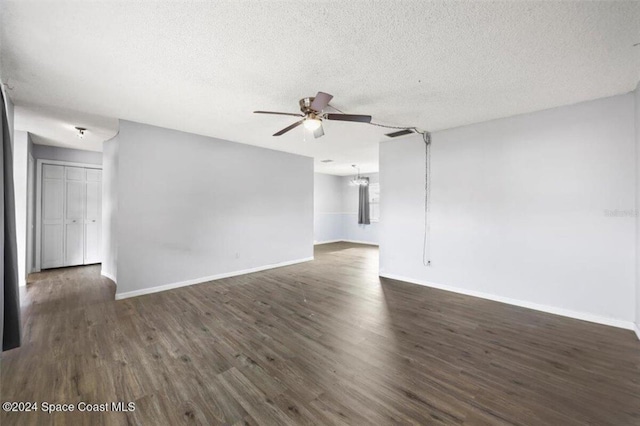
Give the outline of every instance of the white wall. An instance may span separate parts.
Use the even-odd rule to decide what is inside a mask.
[[[58,147],[45,145],[39,145],[35,144],[33,147],[33,154],[35,159],[43,159],[81,163],[98,165],[102,164],[102,153],[98,152],[75,149]]]
[[[13,156],[14,189],[15,199],[16,229],[16,236],[18,263],[18,275],[19,285],[23,286],[26,285],[26,276],[27,268],[26,264],[27,252],[27,199],[28,177],[28,159],[30,138],[28,133],[24,131],[14,131]]]
[[[422,266],[424,210],[424,144],[419,137],[381,143],[380,150],[381,205],[380,262],[381,275],[447,288],[466,293],[629,328],[634,318],[635,244],[635,203],[634,96],[629,94],[433,133],[432,178],[431,267]]]
[[[102,202],[102,258],[101,273],[116,282],[117,278],[117,260],[118,256],[117,245],[117,233],[118,199],[118,175],[119,143],[118,134],[115,137],[103,143],[102,172],[102,189],[103,193]]]
[[[27,233],[26,254],[26,270],[27,274],[33,271],[35,267],[35,251],[36,243],[35,239],[36,223],[36,213],[35,209],[36,203],[36,161],[32,154],[33,144],[29,139],[29,147],[27,173],[27,210],[26,235]]]
[[[343,187],[342,177],[318,173],[314,173],[314,243],[321,243],[340,240],[344,240],[343,219],[343,200],[342,193]]]
[[[8,123],[9,127],[10,135],[12,139],[12,143],[15,138],[14,133],[15,133],[15,129],[14,125],[15,121],[14,114],[14,105],[9,97],[5,91],[4,95],[5,101],[5,107],[7,111]]]
[[[636,208],[635,212],[636,222],[636,290],[635,298],[636,302],[635,317],[635,332],[640,340],[640,83],[639,83],[634,93],[635,107],[635,113],[634,117],[635,131],[636,155]]]
[[[0,84],[1,91],[2,89],[3,96],[5,100],[5,106],[7,113],[9,132],[12,139],[12,145],[15,138],[14,135],[15,130],[14,127],[14,116],[15,114],[14,109],[14,105],[11,99],[8,94],[8,90],[5,90],[6,86]]]
[[[369,244],[378,244],[378,222],[373,222],[369,225],[358,224],[358,208],[359,198],[358,187],[350,183],[354,176],[346,176],[342,177],[318,173],[314,173],[314,242],[321,243],[336,241],[348,241],[361,242]],[[362,176],[369,177],[371,183],[379,182],[378,173],[372,173]]]
[[[305,157],[122,120],[119,134],[117,248],[117,295],[123,297],[148,292],[160,286],[168,287],[204,281],[210,278],[281,264],[309,260],[313,257],[313,159]]]

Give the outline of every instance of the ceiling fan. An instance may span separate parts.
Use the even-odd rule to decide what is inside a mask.
[[[372,118],[370,115],[358,115],[339,113],[327,113],[323,111],[329,104],[333,96],[323,92],[318,92],[316,96],[304,98],[299,101],[300,109],[302,113],[293,113],[262,111],[254,111],[254,113],[263,114],[282,115],[300,117],[304,118],[283,129],[272,135],[275,136],[280,136],[303,124],[305,128],[313,132],[315,139],[324,135],[322,124],[322,120],[348,121],[353,122],[370,123]]]

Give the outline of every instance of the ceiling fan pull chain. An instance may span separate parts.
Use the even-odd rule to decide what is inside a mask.
[[[431,239],[430,230],[430,206],[431,184],[431,169],[430,165],[431,159],[431,133],[427,132],[423,132],[423,138],[425,145],[425,217],[424,230],[423,253],[423,262],[424,266],[431,266],[430,251],[430,243]]]

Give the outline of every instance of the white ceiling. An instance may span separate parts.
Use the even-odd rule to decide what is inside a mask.
[[[253,115],[255,109],[298,112],[297,100],[321,90],[335,95],[333,105],[350,113],[372,114],[376,122],[438,130],[627,92],[633,89],[640,78],[640,37],[640,2],[535,2],[311,1],[153,2],[84,2],[80,1],[26,2],[3,0],[0,7],[0,72],[17,107],[16,127],[34,133],[37,142],[99,150],[99,140],[116,133],[117,117],[315,157],[317,171],[348,175],[354,162],[365,171],[377,171],[378,143],[387,131],[363,124],[326,122],[324,138],[304,141],[301,127],[277,139],[270,135],[293,122],[295,118]],[[79,142],[72,127],[80,125],[90,128],[86,139]],[[327,165],[318,162],[326,157],[336,161]]]
[[[94,151],[102,151],[102,143],[116,135],[118,128],[118,119],[67,110],[62,108],[25,104],[15,106],[15,128],[19,130],[28,130],[32,135],[33,142],[37,144],[57,146],[67,148],[73,148]],[[78,137],[78,131],[74,127],[82,127],[87,129],[81,141]]]

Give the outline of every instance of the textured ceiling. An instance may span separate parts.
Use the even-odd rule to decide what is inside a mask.
[[[316,171],[347,175],[355,162],[365,171],[377,170],[378,143],[386,131],[363,124],[331,122],[325,125],[326,136],[318,140],[304,138],[301,127],[278,139],[269,135],[292,122],[294,118],[252,115],[254,109],[297,112],[297,100],[321,90],[335,95],[333,104],[346,112],[372,114],[376,122],[410,125],[436,130],[628,92],[634,88],[640,78],[640,34],[640,2],[443,2],[375,1],[309,2],[305,1],[161,2],[70,2],[18,2],[3,0],[0,21],[0,73],[17,108],[17,127],[35,133],[37,142],[99,149],[98,139],[116,131],[116,117],[312,156],[316,159]],[[95,138],[78,141],[72,126],[85,123]],[[318,162],[326,157],[336,161],[327,165]]]

